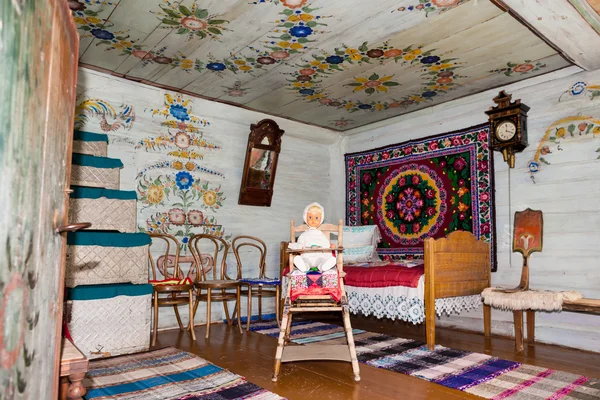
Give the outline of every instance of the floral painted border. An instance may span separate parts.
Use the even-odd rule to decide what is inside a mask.
[[[494,192],[493,173],[493,159],[489,145],[490,136],[489,127],[485,125],[402,143],[386,147],[345,155],[346,177],[346,225],[355,226],[361,224],[360,211],[360,186],[358,179],[361,170],[365,168],[386,165],[396,160],[406,161],[424,159],[467,151],[471,151],[471,174],[472,178],[471,203],[473,218],[473,234],[478,238],[482,238],[492,244],[491,249],[492,270],[496,271],[495,246]],[[380,249],[379,253],[389,258],[406,258],[423,257],[423,253],[411,254],[403,253],[386,249]]]
[[[596,97],[600,97],[600,85],[596,84],[589,84],[583,81],[580,81],[573,83],[569,89],[561,94],[558,101],[560,102],[565,94],[568,94],[570,97],[589,96],[590,100],[594,100]]]
[[[404,12],[418,11],[425,12],[426,17],[444,12],[470,0],[419,0],[419,4],[413,4],[406,7],[402,6],[392,11],[393,12],[397,11]]]
[[[332,54],[325,52],[321,54],[314,54],[302,64],[297,65],[297,70],[289,74],[287,89],[296,92],[298,96],[307,101],[312,102],[318,101],[321,105],[338,108],[345,108],[350,113],[362,110],[369,111],[382,111],[394,108],[404,108],[427,101],[432,101],[437,96],[454,89],[460,84],[456,82],[466,77],[456,74],[455,70],[461,65],[457,58],[448,57],[444,54],[437,54],[435,49],[423,51],[421,46],[409,46],[403,49],[394,48],[387,42],[374,46],[369,46],[367,41],[360,46],[356,48],[343,45]],[[420,92],[390,101],[375,101],[367,102],[333,98],[328,95],[322,84],[324,80],[333,75],[348,69],[348,65],[377,62],[381,64],[392,59],[403,66],[418,67],[422,68],[423,85]],[[377,86],[387,92],[388,87],[394,87],[394,83],[383,81],[376,72],[368,77],[366,82],[357,82],[348,84],[352,86],[358,84],[369,83],[375,93]]]
[[[536,174],[540,172],[542,168],[542,164],[547,165],[551,165],[550,159],[554,153],[553,150],[558,151],[564,151],[564,142],[573,137],[587,136],[600,137],[600,120],[589,116],[571,116],[558,120],[549,126],[539,144],[533,160],[529,161],[528,166],[528,172],[533,183],[536,183],[535,178]],[[600,147],[594,150],[599,155],[595,158],[600,159]]]
[[[488,72],[494,74],[503,74],[509,77],[517,73],[523,75],[530,73],[536,72],[542,69],[547,67],[547,65],[538,61],[534,63],[530,60],[525,60],[524,62],[520,63],[507,62],[506,64],[507,66],[503,68],[499,68]]]

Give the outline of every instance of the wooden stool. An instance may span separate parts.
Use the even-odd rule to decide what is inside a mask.
[[[60,366],[60,388],[59,399],[64,400],[80,400],[86,392],[82,382],[88,370],[88,359],[76,348],[72,342],[65,338],[62,339]]]

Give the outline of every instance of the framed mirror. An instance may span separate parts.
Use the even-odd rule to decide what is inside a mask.
[[[238,204],[242,205],[261,206],[270,206],[273,193],[273,190],[277,167],[278,157],[281,145],[281,137],[285,131],[280,129],[275,121],[269,119],[265,119],[255,124],[251,124],[251,131],[249,136]]]

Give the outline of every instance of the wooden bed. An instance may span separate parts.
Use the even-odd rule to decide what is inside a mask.
[[[435,299],[482,294],[483,289],[490,287],[491,272],[489,243],[476,239],[472,233],[463,231],[454,231],[445,238],[436,239],[428,238],[424,242],[425,261],[424,265],[425,283],[425,323],[427,347],[432,350],[435,345]],[[287,266],[288,256],[285,251],[289,242],[281,242],[280,251],[280,272],[283,273]],[[491,331],[491,308],[484,305],[484,333],[487,338]]]

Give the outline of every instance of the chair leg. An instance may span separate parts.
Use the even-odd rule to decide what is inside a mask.
[[[513,312],[514,321],[515,339],[515,347],[517,352],[522,352],[524,348],[523,333],[523,310],[517,310]]]
[[[282,321],[282,326],[285,326],[285,342],[288,343],[291,339],[290,340],[291,332],[292,318],[292,314],[290,311],[288,318],[287,323],[284,324]],[[285,307],[284,309],[284,314],[285,312]]]
[[[243,330],[241,322],[241,286],[236,287],[236,304],[237,318],[237,322],[238,328],[241,334],[243,333]]]
[[[485,304],[483,310],[484,314],[484,335],[487,339],[491,336],[491,306]]]
[[[193,303],[193,313],[192,317],[190,321],[191,322],[195,320],[195,317],[200,300],[201,293],[201,289],[199,288],[198,287],[195,300]],[[189,324],[187,328],[189,329]],[[192,292],[193,294],[193,290],[192,288]]]
[[[261,321],[262,321],[262,286],[259,286],[258,289],[258,320]]]
[[[174,304],[173,306],[176,317],[180,330],[182,330],[183,332],[184,329],[181,318],[179,313],[178,306],[179,305]]]
[[[247,312],[247,318],[246,331],[249,331],[250,327],[251,318],[252,312],[252,285],[248,285],[248,289]]]
[[[280,294],[281,296],[280,290],[281,292],[281,288],[278,284],[276,287],[276,321],[279,327],[281,327],[280,320],[280,305],[281,301]]]
[[[233,318],[233,316],[230,317],[227,303],[227,300],[223,300],[223,304],[227,323],[229,326],[232,326]],[[226,293],[225,289],[223,289],[221,290],[222,296],[225,296]]]
[[[193,291],[191,288],[189,291],[189,329],[193,340],[196,341],[195,330],[194,321],[193,300]]]
[[[206,333],[205,338],[208,339],[209,337],[210,332],[211,316],[211,304],[212,300],[211,295],[211,287],[207,288],[207,304]]]
[[[152,346],[155,346],[157,337],[158,321],[158,314],[159,310],[158,303],[158,293],[154,292],[154,300],[153,304],[154,316],[153,333],[152,342]]]
[[[286,340],[285,338],[288,334],[288,320],[291,315],[288,309],[284,307],[284,309],[278,342],[278,346],[276,352],[275,358],[274,373],[272,379],[272,381],[276,382],[280,371],[282,355]]]
[[[349,350],[351,358],[351,362],[355,381],[360,381],[360,373],[355,346],[350,319],[348,311],[344,310],[342,312],[343,316],[344,326],[346,334]]]

